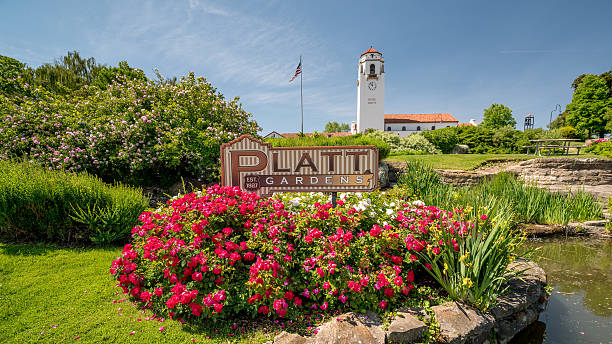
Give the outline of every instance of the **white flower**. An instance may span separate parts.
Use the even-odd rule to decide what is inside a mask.
[[[394,213],[394,210],[392,209],[386,209],[386,215],[390,215]]]
[[[416,207],[426,206],[425,205],[425,203],[423,201],[419,200],[416,200],[412,202],[412,205]]]

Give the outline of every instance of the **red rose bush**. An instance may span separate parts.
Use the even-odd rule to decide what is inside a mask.
[[[150,309],[157,315],[195,323],[244,315],[294,319],[303,314],[350,310],[372,310],[381,311],[396,307],[411,297],[421,271],[419,258],[434,247],[455,246],[470,232],[470,223],[454,219],[452,213],[426,206],[419,201],[410,202],[379,193],[341,195],[337,207],[332,207],[327,195],[319,194],[284,194],[265,199],[238,189],[216,185],[203,191],[174,198],[155,211],[141,213],[139,226],[133,227],[133,242],[125,246],[121,256],[114,260],[110,269],[119,286],[144,308]],[[442,232],[458,233],[450,242],[436,241]],[[428,268],[441,262],[427,260]]]

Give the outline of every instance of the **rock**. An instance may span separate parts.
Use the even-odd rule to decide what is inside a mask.
[[[389,166],[384,162],[379,162],[379,172],[378,174],[379,188],[383,188],[388,187],[390,182],[389,177]]]
[[[391,323],[387,331],[386,332],[388,341],[392,343],[412,343],[418,341],[427,330],[427,325],[409,313],[399,312],[395,318]]]
[[[458,145],[455,145],[451,151],[451,154],[467,154],[471,148],[469,147],[470,146],[457,144]]]
[[[285,331],[283,331],[274,338],[273,343],[274,344],[302,344],[306,342],[305,338],[297,334],[289,333]]]
[[[494,325],[494,318],[489,314],[483,314],[468,306],[458,302],[452,302],[432,307],[436,318],[440,325],[441,336],[444,343],[457,344],[469,341],[471,343],[482,343],[491,336],[491,331]]]
[[[317,334],[306,342],[308,344],[352,344],[356,343],[365,344],[385,344],[384,331],[382,337],[377,329],[382,330],[379,326],[375,325],[376,321],[374,319],[367,327],[360,319],[358,314],[352,312],[346,313],[322,325]]]

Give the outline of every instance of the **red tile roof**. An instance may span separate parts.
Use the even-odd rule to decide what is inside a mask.
[[[320,135],[327,137],[344,136],[348,136],[353,135],[349,132],[340,132],[328,133],[322,132],[324,133],[317,133]],[[296,137],[300,135],[300,133],[284,133],[280,136],[287,138],[292,137]],[[313,133],[304,133],[305,136],[313,136]]]
[[[436,114],[385,114],[384,119],[385,123],[423,123],[446,122],[458,122],[458,120],[451,115],[447,113],[440,113]]]
[[[368,53],[376,53],[380,54],[380,52],[379,52],[371,47],[372,48],[370,48],[360,55],[362,56]]]

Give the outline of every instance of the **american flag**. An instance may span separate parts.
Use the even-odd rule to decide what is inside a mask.
[[[292,82],[300,73],[301,75],[302,69],[301,61],[300,61],[296,69],[295,73],[291,79],[290,78],[289,82]]]

